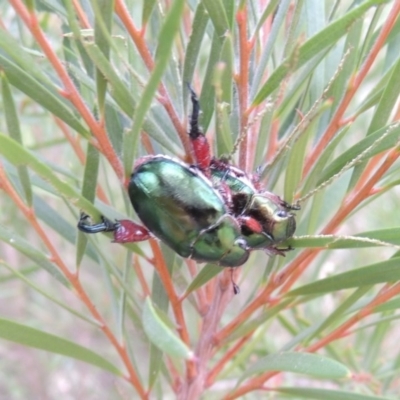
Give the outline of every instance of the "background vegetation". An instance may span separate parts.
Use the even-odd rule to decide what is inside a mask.
[[[400,216],[398,210],[400,52],[400,1],[235,0],[113,0],[12,0],[0,3],[1,116],[0,121],[0,297],[0,397],[11,399],[42,398],[72,399],[189,398],[225,399],[266,397],[273,399],[397,399],[400,388],[399,316],[400,298]],[[135,159],[144,154],[167,154],[189,162],[193,161],[186,131],[190,104],[186,82],[199,93],[202,111],[201,124],[217,156],[232,154],[234,162],[249,173],[261,165],[262,185],[290,202],[300,201],[296,236],[288,242],[296,249],[283,257],[254,252],[248,262],[234,273],[242,293],[233,296],[229,270],[182,259],[157,240],[127,245],[111,244],[109,234],[88,237],[75,229],[81,209],[97,221],[101,215],[137,220],[126,194],[125,185]]]

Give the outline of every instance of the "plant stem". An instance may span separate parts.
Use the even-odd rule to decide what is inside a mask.
[[[101,122],[96,121],[95,117],[91,113],[83,100],[61,61],[57,56],[52,47],[44,35],[34,11],[29,11],[21,0],[9,0],[17,13],[31,32],[36,41],[57,73],[65,88],[61,92],[74,106],[88,126],[91,131],[98,141],[104,155],[109,161],[121,183],[123,182],[124,175],[121,161],[116,154],[111,144],[104,126]]]
[[[342,120],[345,112],[356,92],[365,78],[374,61],[384,45],[386,40],[393,28],[400,13],[400,0],[396,0],[391,11],[389,12],[388,17],[381,29],[376,41],[366,59],[360,70],[350,82],[346,93],[331,121],[325,132],[312,151],[310,151],[310,156],[306,159],[303,176],[307,176],[311,169],[330,141],[342,125]]]
[[[101,329],[110,342],[114,347],[119,355],[127,370],[129,375],[126,379],[133,385],[142,399],[147,399],[147,395],[141,383],[131,362],[128,354],[124,345],[120,343],[89,297],[82,285],[79,279],[79,274],[71,272],[54,246],[46,233],[39,224],[33,209],[26,206],[13,187],[8,179],[3,167],[0,163],[0,181],[1,187],[11,198],[24,215],[43,242],[50,253],[52,262],[57,266],[71,284],[74,289],[76,294],[89,311],[92,316],[98,323]]]

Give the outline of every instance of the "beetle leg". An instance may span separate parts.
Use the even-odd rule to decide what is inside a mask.
[[[222,181],[215,185],[215,187],[218,191],[222,197],[226,206],[227,206],[229,210],[233,211],[233,207],[232,194],[231,190],[227,184],[223,181]]]
[[[285,248],[269,247],[268,247],[264,249],[268,254],[273,255],[279,255],[285,257],[285,253],[291,251],[295,249],[290,246],[289,246]]]
[[[115,223],[108,219],[103,216],[101,216],[101,218],[102,222],[97,224],[92,224],[88,223],[89,218],[90,219],[89,215],[86,214],[82,212],[80,215],[80,218],[77,226],[80,231],[87,233],[91,233],[108,232],[115,231],[117,228],[118,223],[116,221]]]
[[[88,223],[89,216],[82,212],[77,226],[80,231],[87,233],[113,232],[114,238],[113,242],[120,243],[136,242],[146,240],[151,237],[150,232],[145,228],[129,220],[120,220],[113,222],[102,215],[101,218],[102,222],[97,224],[92,224]]]
[[[290,204],[284,201],[283,200],[284,206],[284,207],[290,210],[300,210],[301,208],[300,204],[299,203],[299,202],[294,203],[296,204]]]
[[[246,216],[242,215],[237,218],[239,223],[241,227],[245,226],[247,228],[251,231],[255,233],[262,233],[263,231],[263,227],[260,222],[253,218],[254,217]]]
[[[231,276],[231,281],[233,289],[234,294],[236,295],[240,293],[240,288],[236,283],[234,280],[233,274],[235,269],[236,268],[230,268]]]
[[[250,174],[250,179],[256,189],[260,192],[262,188],[261,181],[261,166],[256,167],[256,171],[254,173]]]
[[[188,84],[191,95],[192,107],[192,113],[190,119],[190,126],[189,135],[193,151],[196,161],[197,166],[204,172],[209,176],[209,168],[211,160],[210,149],[208,141],[203,133],[200,129],[198,123],[198,119],[200,108],[198,99],[193,89]]]
[[[277,195],[271,192],[267,191],[262,191],[264,192],[259,193],[266,197],[270,199],[274,202],[280,205],[288,210],[300,210],[301,208],[299,204],[298,203],[294,204],[290,204],[287,202],[283,200]]]

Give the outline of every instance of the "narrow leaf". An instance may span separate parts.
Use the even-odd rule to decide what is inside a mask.
[[[400,279],[400,257],[396,257],[388,260],[353,270],[343,273],[302,286],[287,293],[288,296],[309,295],[320,294],[350,288],[356,288],[368,285],[372,285],[380,283],[393,282]]]
[[[97,149],[89,143],[88,143],[87,147],[86,160],[82,190],[82,196],[86,198],[89,201],[93,203],[95,198],[95,194],[97,185],[97,180],[99,164],[99,153]],[[82,260],[88,240],[86,235],[81,232],[79,232],[77,236],[76,257],[76,265],[79,266]]]
[[[221,0],[203,0],[203,3],[207,11],[214,26],[217,35],[222,41],[224,36],[225,36],[229,29],[228,19],[223,5]]]
[[[155,65],[150,78],[143,93],[140,101],[135,111],[133,127],[126,140],[125,146],[124,163],[126,174],[130,173],[132,161],[135,152],[140,131],[147,112],[154,98],[155,93],[170,59],[172,55],[172,47],[175,36],[178,30],[185,2],[182,0],[175,0],[170,8],[160,32],[158,40],[158,45],[155,58]]]
[[[212,83],[214,78],[214,70],[216,65],[220,58],[222,46],[222,44],[218,37],[216,33],[214,33],[210,52],[205,76],[203,81],[202,90],[200,97],[200,103],[202,112],[200,115],[200,124],[205,133],[209,126],[215,107],[215,91],[214,87]]]
[[[395,146],[398,142],[400,134],[400,126],[386,126],[369,135],[344,152],[325,168],[319,181],[318,184],[323,183],[341,170],[346,164],[355,159],[363,152],[367,151],[363,158],[358,161],[364,161],[379,153]]]
[[[309,353],[287,352],[288,353],[271,354],[259,360],[254,364],[248,368],[241,378],[242,380],[254,375],[268,371],[283,371],[304,374],[319,378],[332,379],[336,379],[350,377],[350,371],[342,364],[334,360],[314,354]]]
[[[95,42],[106,59],[109,60],[110,46],[111,37],[110,33],[114,6],[114,1],[110,0],[96,0],[92,2],[95,16]],[[96,71],[97,97],[100,114],[104,116],[104,108],[108,82],[104,74],[98,69]]]
[[[259,104],[265,100],[271,93],[279,87],[279,85],[289,71],[296,70],[302,66],[313,57],[322,51],[328,48],[338,41],[342,36],[346,34],[350,25],[357,19],[361,17],[370,8],[378,4],[385,2],[386,0],[370,0],[365,2],[358,7],[353,9],[341,18],[335,21],[314,36],[308,40],[293,53],[289,58],[284,60],[280,66],[274,71],[267,81],[261,88],[256,95],[253,101],[254,106]]]
[[[4,111],[7,127],[9,134],[12,138],[23,146],[23,144],[18,116],[11,91],[7,80],[4,75],[2,78],[2,93],[3,99]],[[20,182],[24,192],[26,201],[28,206],[32,206],[32,193],[31,184],[28,171],[26,166],[18,166],[18,174]]]
[[[101,51],[98,46],[92,43],[86,43],[85,48],[89,56],[99,70],[105,77],[112,88],[111,94],[122,110],[130,117],[131,117],[134,111],[135,103],[133,98],[127,87],[127,84],[121,80],[121,76],[118,74],[118,70],[114,67]]]
[[[400,244],[400,228],[391,228],[389,229],[367,232],[353,236],[320,235],[316,236],[308,236],[292,238],[289,242],[293,247],[297,248],[301,247],[312,248],[339,249],[350,248],[359,248],[381,246],[388,246],[393,245],[393,247]]]
[[[48,351],[54,353],[64,355],[93,365],[119,376],[123,375],[121,371],[107,360],[95,352],[68,340],[15,322],[7,319],[0,318],[0,337],[7,340],[26,346]]]
[[[302,388],[283,388],[275,390],[281,393],[286,395],[300,397],[309,400],[313,399],[318,400],[378,400],[388,400],[388,398],[377,396],[373,396],[354,393],[342,391],[337,391],[330,389],[324,389]]]
[[[193,353],[180,339],[162,319],[157,313],[149,298],[147,298],[143,308],[142,320],[144,329],[150,341],[162,351],[172,356],[180,358],[190,359],[193,357]]]
[[[150,17],[154,7],[156,3],[156,0],[147,0],[143,2],[142,19],[142,26],[145,26],[147,23]]]
[[[183,97],[185,103],[187,96],[188,92],[188,88],[185,83],[191,84],[193,79],[193,75],[197,60],[200,53],[200,49],[203,38],[206,30],[207,24],[209,20],[209,16],[205,9],[203,3],[199,3],[198,7],[197,7],[193,21],[191,25],[192,26],[192,30],[187,47],[186,47],[184,64],[183,71]]]
[[[69,286],[69,283],[64,276],[60,271],[54,264],[50,262],[47,255],[30,244],[30,242],[21,237],[12,231],[9,226],[5,226],[0,224],[0,240],[1,240],[14,248],[36,263],[39,266],[48,272],[57,280],[65,286]]]
[[[26,165],[54,187],[58,191],[60,195],[64,196],[79,208],[84,210],[91,215],[98,215],[96,208],[88,201],[84,198],[71,186],[57,177],[54,173],[52,168],[51,168],[41,161],[40,161],[28,150],[4,134],[0,134],[0,153],[13,164],[17,166],[22,165]]]
[[[75,116],[72,112],[71,107],[67,103],[58,93],[55,87],[53,88],[46,87],[43,83],[39,82],[30,74],[29,70],[25,70],[21,68],[1,54],[0,55],[0,66],[5,73],[11,85],[15,86],[29,97],[39,104],[45,109],[61,119],[72,128],[83,136],[89,139],[89,133]]]
[[[222,271],[221,267],[218,266],[214,264],[207,264],[207,265],[203,267],[194,279],[190,284],[188,288],[186,289],[185,296],[207,283],[209,281]]]

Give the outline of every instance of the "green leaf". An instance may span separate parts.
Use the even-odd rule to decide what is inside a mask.
[[[147,0],[143,2],[142,19],[142,24],[144,27],[147,23],[150,17],[154,7],[156,3],[156,0]]]
[[[128,117],[132,117],[135,107],[135,102],[133,97],[129,91],[126,82],[121,81],[121,76],[118,71],[103,54],[97,45],[90,43],[85,43],[85,48],[90,58],[94,63],[98,69],[105,77],[112,88],[111,94],[120,108],[120,109],[124,111]]]
[[[180,358],[189,359],[193,358],[193,352],[186,345],[171,329],[157,313],[149,297],[147,297],[143,309],[142,320],[143,326],[146,333],[151,342],[161,350],[169,355]]]
[[[92,2],[95,18],[95,25],[94,29],[95,37],[95,42],[98,47],[106,59],[109,60],[110,55],[111,29],[112,20],[113,16],[114,2],[113,0],[96,0]],[[97,69],[96,74],[97,94],[98,106],[101,115],[104,115],[105,100],[107,91],[107,85],[108,81],[99,69]]]
[[[214,70],[220,58],[222,48],[222,44],[218,37],[216,33],[214,33],[206,71],[205,76],[203,82],[202,89],[200,97],[200,103],[202,112],[199,119],[204,132],[206,132],[209,126],[215,107],[215,89],[213,85],[214,75]]]
[[[327,49],[337,42],[341,37],[347,33],[348,29],[355,20],[362,17],[365,12],[370,8],[378,4],[386,2],[387,0],[370,0],[365,2],[358,7],[353,9],[341,18],[332,23],[308,40],[301,46],[293,52],[291,56],[284,60],[281,64],[271,75],[267,81],[256,94],[252,105],[255,106],[263,102],[273,91],[277,89],[282,81],[289,72],[298,69],[315,56],[322,51]]]
[[[29,151],[18,143],[7,136],[0,133],[0,153],[13,164],[17,166],[22,165],[26,165],[54,187],[60,195],[64,196],[77,207],[84,210],[91,215],[97,215],[99,214],[94,206],[87,200],[80,195],[75,189],[65,182],[60,179],[54,174],[53,169],[35,157],[34,154]]]
[[[293,396],[300,397],[309,400],[314,399],[319,400],[323,399],[324,400],[389,400],[389,398],[377,396],[372,396],[354,393],[342,391],[336,391],[332,389],[324,389],[302,388],[281,388],[276,390],[277,392],[288,395]]]
[[[302,286],[287,293],[287,296],[308,295],[321,294],[344,289],[361,287],[363,286],[396,281],[400,279],[400,257],[396,257],[388,260],[353,270],[343,273]]]
[[[0,318],[0,337],[7,340],[26,346],[48,351],[54,353],[64,355],[87,363],[98,367],[119,376],[123,375],[121,371],[107,360],[95,352],[68,340],[15,322],[7,319]]]
[[[362,159],[364,161],[381,152],[396,146],[398,142],[400,133],[400,127],[388,126],[390,127],[384,127],[373,133],[361,140],[344,152],[325,168],[318,182],[318,185],[326,181],[341,170],[346,164],[355,159],[363,152],[370,148],[370,150],[366,153]]]
[[[82,196],[86,198],[89,201],[93,203],[95,198],[96,192],[97,182],[99,163],[99,153],[97,149],[89,143],[88,143],[87,147],[85,168],[84,177],[82,188]],[[85,251],[88,239],[86,235],[79,231],[77,238],[76,251],[76,265],[80,265]]]
[[[202,4],[203,3],[207,11],[214,26],[217,35],[222,42],[224,37],[228,32],[229,28],[228,19],[226,14],[225,9],[221,1],[222,0],[203,0]]]
[[[398,94],[400,90],[400,83],[398,79],[400,72],[400,62],[398,60],[382,93],[367,132],[367,136],[376,131],[383,126],[390,122],[390,115],[398,100]],[[352,176],[349,186],[351,189],[356,184],[359,177],[365,169],[365,162],[360,165],[357,165],[354,170]]]
[[[393,247],[400,244],[400,228],[392,228],[388,229],[367,232],[352,236],[321,235],[315,236],[308,236],[292,238],[288,241],[294,248],[317,248],[334,249],[355,248],[359,248],[381,246],[388,246],[393,245]]]
[[[133,119],[133,127],[126,139],[125,147],[124,162],[125,171],[127,175],[131,172],[132,159],[137,149],[137,144],[141,128],[147,112],[150,107],[163,74],[172,55],[172,47],[175,36],[179,28],[181,17],[185,4],[184,0],[175,0],[170,8],[168,13],[164,20],[165,22],[161,28],[158,40],[158,44],[155,57],[155,66],[137,107]]]
[[[277,316],[281,311],[288,308],[293,301],[294,300],[290,298],[286,298],[281,301],[276,305],[271,307],[264,311],[263,311],[261,315],[255,318],[248,321],[245,321],[238,327],[232,333],[226,340],[226,342],[230,342],[241,339],[250,333],[261,327],[273,318]]]
[[[259,89],[262,78],[265,74],[265,70],[268,62],[269,61],[274,44],[277,39],[279,32],[287,17],[288,8],[291,2],[290,0],[276,1],[277,0],[269,2],[257,24],[256,33],[261,27],[268,15],[274,11],[276,12],[274,16],[272,26],[268,36],[268,40],[265,46],[263,47],[261,56],[256,69],[254,78],[252,82],[250,95],[252,99]],[[276,11],[277,3],[279,3],[278,9]]]
[[[48,272],[57,280],[61,283],[66,286],[70,285],[64,276],[60,271],[54,264],[50,262],[48,256],[44,252],[39,250],[35,247],[31,245],[29,241],[26,240],[10,230],[10,227],[0,224],[0,240],[1,240],[14,248],[36,263],[39,266]]]
[[[201,44],[203,40],[209,18],[209,16],[204,7],[203,3],[199,3],[198,7],[197,7],[193,21],[191,25],[192,31],[186,48],[185,55],[184,65],[183,70],[183,98],[185,104],[188,94],[188,86],[184,83],[192,83],[194,71],[198,57],[200,53]]]
[[[314,354],[308,353],[288,352],[286,353],[271,354],[258,360],[257,362],[249,367],[240,379],[241,381],[251,376],[268,371],[283,371],[304,374],[319,378],[330,379],[336,379],[350,377],[351,373],[349,369],[342,364],[334,360]]]
[[[222,268],[214,264],[206,264],[200,271],[190,284],[188,288],[187,288],[185,292],[185,296],[207,283],[209,281],[222,271]]]
[[[328,315],[325,320],[319,321],[313,327],[309,327],[313,330],[307,335],[306,340],[302,340],[302,345],[304,346],[308,343],[314,338],[319,336],[322,332],[330,326],[335,326],[342,321],[344,315],[355,303],[358,300],[363,296],[370,290],[370,286],[364,286],[355,290],[347,299],[343,300],[341,304],[336,307],[335,310]]]
[[[9,133],[12,138],[23,146],[23,143],[20,129],[20,125],[14,101],[7,79],[3,75],[2,80],[2,92],[3,98],[4,112],[6,119],[7,129]],[[30,179],[28,171],[25,166],[18,166],[18,173],[19,179],[25,195],[25,199],[28,206],[32,206],[32,191]]]
[[[67,103],[57,92],[55,88],[50,88],[35,79],[29,71],[20,67],[9,59],[7,59],[4,55],[0,54],[0,66],[6,75],[9,82],[15,87],[39,104],[45,109],[61,119],[76,131],[86,138],[89,138],[89,133],[71,111],[71,107]]]

